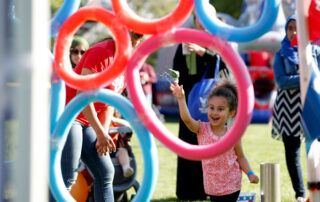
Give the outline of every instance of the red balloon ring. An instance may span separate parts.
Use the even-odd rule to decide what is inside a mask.
[[[173,28],[178,27],[184,23],[187,19],[191,13],[193,9],[193,0],[180,0],[177,6],[174,11],[167,15],[161,18],[157,19],[151,19],[143,18],[135,14],[130,8],[127,3],[127,0],[112,0],[112,6],[113,10],[119,17],[122,22],[126,24],[129,29],[135,32],[142,34],[155,34],[160,32],[164,32],[172,29]]]
[[[109,11],[99,6],[87,6],[79,9],[78,11],[68,18],[62,26],[57,37],[55,52],[55,64],[53,65],[62,79],[69,85],[77,89],[84,90],[92,90],[100,88],[109,84],[122,73],[123,73],[131,55],[132,50],[131,41],[127,27],[123,25],[115,15]],[[69,51],[74,33],[84,23],[89,20],[94,21],[99,21],[109,28],[115,38],[116,50],[114,61],[106,70],[100,73],[88,75],[78,75],[71,68],[69,56]],[[64,67],[68,65],[68,69]]]

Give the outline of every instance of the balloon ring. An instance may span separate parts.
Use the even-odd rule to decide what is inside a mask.
[[[201,24],[211,33],[223,39],[228,41],[243,42],[248,42],[254,40],[258,38],[271,29],[277,17],[278,12],[280,4],[280,0],[266,0],[264,6],[262,14],[256,24],[246,27],[239,27],[239,28],[228,25],[222,22],[217,18],[210,18],[209,8],[208,10],[207,8],[210,0],[194,0],[195,6],[195,10],[198,18]]]
[[[112,0],[112,6],[113,10],[119,17],[122,22],[127,25],[128,28],[133,31],[142,34],[154,34],[167,31],[172,29],[181,25],[185,22],[192,11],[193,7],[193,0],[180,0],[177,6],[173,12],[159,19],[149,19],[143,18],[137,15],[132,11],[128,5],[127,0]]]
[[[60,79],[56,71],[52,71],[51,82],[51,95],[50,114],[50,134],[52,134],[56,124],[60,116],[63,112],[65,107],[66,100],[66,96],[65,83],[64,81]],[[48,50],[49,56],[53,64],[54,61],[54,57],[50,50]]]
[[[193,29],[178,29],[173,32],[155,35],[146,40],[137,48],[128,64],[127,71],[127,86],[130,98],[138,114],[143,121],[145,125],[149,130],[159,141],[181,157],[192,160],[199,160],[214,157],[228,150],[237,143],[245,131],[247,126],[250,122],[253,110],[254,102],[254,92],[250,77],[246,67],[239,55],[235,53],[228,43],[216,37],[202,31],[198,31]],[[139,69],[148,55],[157,49],[162,46],[169,45],[175,43],[184,43],[187,42],[195,43],[201,46],[212,49],[220,54],[229,67],[230,66],[235,77],[238,90],[238,97],[239,101],[238,106],[238,110],[234,124],[223,139],[219,142],[211,145],[192,145],[181,140],[174,135],[163,125],[147,102],[140,83],[139,74]]]
[[[55,63],[54,68],[56,68],[59,75],[65,82],[74,88],[82,90],[91,90],[100,88],[109,84],[125,70],[128,61],[131,54],[132,47],[130,37],[126,26],[122,24],[114,14],[107,10],[99,6],[87,6],[79,9],[78,11],[68,18],[62,26],[57,38],[55,52]],[[115,37],[116,49],[115,57],[113,63],[104,71],[100,73],[87,75],[78,75],[72,70],[69,59],[69,49],[71,45],[73,34],[84,22],[90,20],[99,21],[109,28]]]
[[[130,123],[137,136],[142,150],[144,165],[143,179],[138,191],[133,200],[134,201],[150,201],[155,188],[158,175],[158,160],[157,149],[154,140],[151,135],[140,120],[131,103],[124,97],[106,89],[103,89],[95,91],[81,93],[77,96],[66,106],[65,110],[61,116],[51,137],[50,171],[50,186],[53,194],[57,201],[75,201],[67,190],[63,181],[61,170],[61,158],[62,150],[66,141],[68,133],[71,127],[72,122],[82,110],[86,106],[90,103],[98,101],[107,103],[115,107]]]
[[[51,22],[51,37],[54,37],[59,31],[61,26],[68,17],[78,10],[80,6],[81,0],[65,0],[63,4],[59,10],[52,19]]]
[[[59,118],[62,113],[63,113],[66,101],[66,95],[65,82],[62,80],[58,78],[54,79],[53,79],[51,83],[51,94],[50,121],[51,125],[50,126],[50,133],[52,133]],[[53,73],[54,75],[57,73]]]

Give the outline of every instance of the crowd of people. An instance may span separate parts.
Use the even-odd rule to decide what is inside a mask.
[[[178,45],[175,55],[172,68],[180,73],[179,83],[170,84],[170,89],[178,101],[180,116],[178,137],[187,143],[203,145],[214,144],[223,138],[230,128],[228,121],[235,117],[237,110],[238,98],[236,86],[232,78],[232,73],[217,53],[193,43],[187,43]],[[128,154],[126,150],[120,147],[116,147],[118,137],[111,137],[108,132],[112,125],[130,125],[124,120],[119,121],[119,116],[114,108],[106,104],[97,102],[88,104],[73,122],[64,147],[61,160],[63,180],[69,191],[76,180],[80,160],[86,165],[94,179],[94,201],[114,201],[112,183],[115,171],[111,161],[110,154],[119,158],[124,176],[128,177],[134,173],[128,162]],[[287,167],[295,193],[296,201],[305,201],[306,197],[300,160],[300,148],[303,137],[301,126],[301,117],[295,114],[301,113],[298,52],[296,47],[291,47],[290,42],[296,33],[296,19],[294,15],[289,17],[285,26],[286,35],[283,40],[281,48],[275,55],[273,65],[276,83],[278,87],[277,96],[274,104],[272,120],[272,136],[282,140],[284,144]],[[252,169],[243,151],[241,140],[226,152],[214,158],[200,161],[191,161],[178,156],[176,196],[179,200],[206,200],[209,195],[211,201],[237,201],[241,188],[243,171],[251,183],[259,183],[259,178]],[[94,74],[104,71],[113,61],[116,47],[113,39],[105,40],[96,44],[89,48],[88,42],[80,36],[75,36],[70,49],[70,61],[75,72],[80,75]],[[214,77],[215,68],[219,68],[219,81],[212,89],[208,97],[207,113],[209,121],[205,122],[191,118],[187,105],[187,98],[192,88],[203,76],[206,71],[208,79]],[[157,80],[154,68],[148,64],[143,64],[140,71],[140,79],[147,99],[152,105],[152,86]],[[104,87],[120,94],[126,89],[125,74],[121,74],[111,84]],[[66,85],[67,104],[81,92]],[[133,48],[137,47],[144,36],[130,31]],[[313,46],[313,54],[317,63],[320,53],[319,46]],[[195,16],[194,18],[194,28],[205,31]]]

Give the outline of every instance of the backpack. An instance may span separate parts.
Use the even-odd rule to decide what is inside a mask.
[[[217,55],[217,58],[215,71],[214,78],[205,78],[209,69],[209,67],[208,66],[200,81],[195,84],[192,88],[188,96],[188,103],[187,105],[192,118],[196,120],[200,120],[204,122],[208,122],[208,117],[207,113],[208,111],[207,107],[208,103],[208,96],[215,83],[217,82],[218,78],[219,71],[220,57],[221,56]]]

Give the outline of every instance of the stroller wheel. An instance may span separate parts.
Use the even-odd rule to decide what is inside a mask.
[[[128,198],[126,190],[125,192],[115,192],[114,195],[114,201],[117,202],[128,202]]]
[[[133,199],[135,196],[135,194],[132,194],[130,198],[130,200],[134,200]]]
[[[128,192],[124,192],[121,202],[128,202],[127,193]]]

